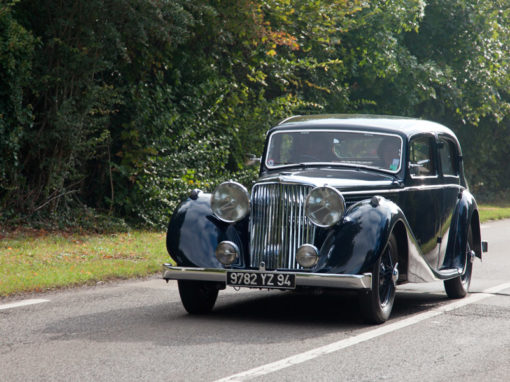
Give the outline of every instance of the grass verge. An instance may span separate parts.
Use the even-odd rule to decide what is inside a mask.
[[[53,288],[89,284],[112,279],[122,279],[145,276],[160,271],[162,263],[169,261],[165,245],[165,234],[145,231],[136,231],[106,235],[88,234],[49,233],[39,230],[23,230],[0,236],[0,297],[22,292],[42,291]]]
[[[480,204],[479,209],[480,219],[482,223],[491,220],[498,220],[503,219],[510,218],[510,206],[501,206],[486,204]]]
[[[145,231],[136,231],[104,235],[90,234],[49,233],[43,230],[20,230],[3,235],[0,231],[0,298],[22,292],[44,291],[48,289],[78,285],[93,284],[100,281],[146,276],[160,271],[162,263],[169,261],[165,245],[165,234]],[[510,218],[510,207],[482,204],[479,208],[481,221]]]

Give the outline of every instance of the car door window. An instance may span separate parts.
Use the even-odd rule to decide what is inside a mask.
[[[410,158],[409,167],[411,176],[414,177],[435,176],[437,173],[434,161],[433,148],[433,139],[428,137],[422,137],[412,140],[410,146]]]
[[[448,140],[444,139],[439,139],[439,156],[443,175],[448,176],[458,176],[457,163],[457,152],[455,148],[454,143]]]

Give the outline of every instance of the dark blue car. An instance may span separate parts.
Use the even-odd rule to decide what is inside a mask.
[[[483,256],[478,208],[474,197],[469,193],[464,176],[461,148],[453,132],[440,124],[422,120],[386,116],[322,115],[290,117],[268,132],[260,169],[260,176],[250,191],[235,181],[224,182],[211,193],[196,190],[177,208],[168,227],[167,250],[177,265],[164,264],[164,280],[177,280],[182,303],[189,313],[206,313],[212,309],[219,291],[227,286],[268,289],[344,289],[359,291],[362,314],[367,321],[380,324],[389,318],[394,303],[396,286],[403,283],[442,280],[449,298],[462,298],[468,293],[474,258]]]

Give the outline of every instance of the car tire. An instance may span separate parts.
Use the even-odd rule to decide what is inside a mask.
[[[471,253],[472,252],[473,244],[472,232],[471,227],[469,227],[464,262],[465,260],[464,270],[463,274],[459,276],[449,280],[444,280],[444,285],[447,296],[452,299],[457,299],[462,298],[466,296],[468,292],[471,280],[473,265],[473,257]]]
[[[209,313],[213,308],[217,298],[219,290],[214,283],[201,281],[187,280],[178,280],[178,287],[181,301],[186,311],[191,314],[202,314]]]
[[[368,323],[375,324],[380,324],[385,322],[390,316],[395,299],[396,289],[393,272],[398,260],[398,247],[396,239],[393,233],[392,233],[384,250],[375,263],[372,270],[372,289],[362,293],[360,298],[361,310],[363,317]]]

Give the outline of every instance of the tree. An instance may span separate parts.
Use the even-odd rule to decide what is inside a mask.
[[[210,189],[227,178],[241,178],[249,186],[257,171],[244,165],[245,153],[261,153],[266,130],[290,114],[321,113],[366,113],[407,115],[435,120],[453,128],[463,143],[471,183],[477,192],[488,187],[491,193],[510,187],[507,169],[497,165],[508,148],[510,66],[508,0],[350,0],[260,0],[80,0],[69,2],[50,0],[13,0],[0,7],[0,204],[4,217],[22,215],[32,219],[38,214],[64,216],[82,205],[145,224],[163,226],[177,203],[193,188]],[[490,135],[499,139],[489,144],[481,138]]]
[[[33,115],[31,105],[26,103],[26,87],[30,85],[31,75],[31,69],[35,44],[35,40],[31,34],[16,21],[12,9],[14,2],[8,2],[0,5],[0,206],[5,206],[11,196],[16,193],[17,183],[22,181],[19,176],[19,172],[22,162],[20,154],[23,138],[23,129],[32,123]],[[11,204],[9,210],[4,207],[5,211],[0,210],[0,215],[10,213],[13,207]]]

